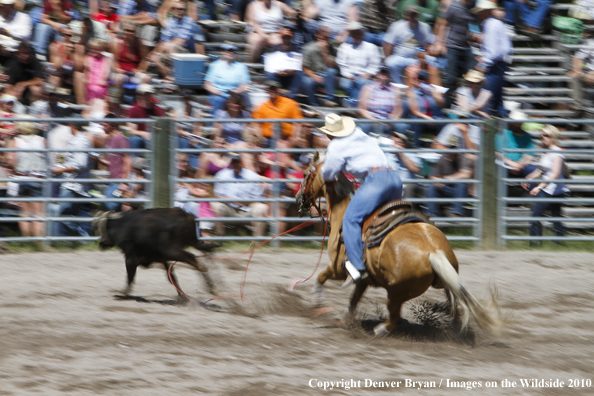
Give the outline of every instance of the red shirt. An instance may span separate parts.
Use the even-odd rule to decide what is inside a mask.
[[[164,116],[164,112],[162,108],[155,104],[152,105],[150,109],[146,109],[142,107],[136,102],[130,111],[129,110],[128,118],[137,119],[147,118],[154,117],[160,117]],[[138,123],[138,131],[146,131],[146,123]]]
[[[113,23],[119,22],[118,21],[118,15],[114,13],[112,13],[108,17],[105,13],[99,12],[92,15],[92,19],[94,20],[102,23],[109,27]]]

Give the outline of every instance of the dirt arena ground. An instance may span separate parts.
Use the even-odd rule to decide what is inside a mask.
[[[355,321],[342,326],[338,320],[347,304],[351,290],[341,290],[338,283],[330,282],[325,293],[333,312],[315,317],[311,310],[311,282],[298,285],[294,294],[286,290],[294,279],[306,277],[313,270],[319,251],[268,250],[257,252],[249,268],[244,294],[250,298],[244,310],[233,309],[228,299],[216,300],[214,310],[198,305],[183,306],[169,304],[176,294],[161,268],[139,269],[132,300],[114,297],[125,287],[125,267],[120,252],[37,253],[0,256],[0,395],[230,395],[299,395],[393,393],[508,395],[522,394],[579,395],[594,394],[590,380],[594,382],[594,255],[583,253],[457,251],[463,280],[476,297],[488,297],[490,284],[498,286],[498,304],[511,321],[501,336],[489,336],[477,330],[462,338],[441,322],[420,324],[413,308],[424,302],[434,303],[445,299],[442,291],[432,290],[403,308],[406,321],[392,337],[374,338],[370,330],[385,313],[383,289],[369,290],[360,305]],[[228,261],[208,261],[224,284],[223,292],[238,294],[246,260]],[[200,274],[180,265],[176,270],[183,290],[201,302],[209,298]],[[522,388],[520,379],[563,380],[563,388]],[[349,381],[332,385],[333,389],[323,390],[324,382]],[[516,382],[516,387],[502,388],[503,381]],[[417,381],[430,387],[419,390]],[[498,389],[487,387],[493,380]],[[326,266],[326,252],[321,265]]]

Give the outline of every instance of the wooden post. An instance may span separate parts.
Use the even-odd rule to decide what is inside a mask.
[[[152,150],[152,198],[153,208],[169,208],[173,205],[170,179],[171,175],[171,162],[172,160],[170,139],[171,127],[172,121],[168,118],[163,117],[157,119],[153,129],[151,142]]]
[[[482,173],[481,177],[482,187],[481,205],[482,203],[481,220],[482,231],[481,229],[482,248],[487,250],[496,249],[498,240],[497,236],[498,224],[497,202],[498,196],[497,166],[495,162],[495,137],[497,126],[497,120],[489,119],[483,125],[483,132],[481,142],[481,165]]]

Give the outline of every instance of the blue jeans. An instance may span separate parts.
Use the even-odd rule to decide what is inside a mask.
[[[455,97],[455,92],[457,85],[457,79],[475,66],[475,59],[470,48],[447,48],[447,74],[446,87],[449,88],[448,96]]]
[[[362,225],[366,218],[380,206],[394,200],[398,200],[402,198],[402,182],[397,172],[384,170],[380,170],[368,175],[362,185],[356,192],[348,206],[343,219],[343,237],[349,260],[359,271],[365,270],[363,258]]]
[[[503,104],[503,91],[505,72],[507,71],[508,67],[507,63],[500,61],[494,63],[486,73],[487,85],[486,89],[490,91],[493,95],[491,99],[490,106],[493,114],[496,114],[502,117],[507,117],[508,113]]]
[[[104,192],[105,197],[108,198],[116,198],[113,193],[117,190],[120,183],[111,183],[106,189]],[[121,204],[117,202],[105,202],[104,205],[105,209],[109,211],[121,211]]]
[[[543,22],[547,15],[551,1],[547,0],[535,0],[538,5],[535,10],[531,10],[527,3],[528,2],[520,2],[516,0],[508,0],[504,2],[506,14],[505,18],[505,22],[511,25],[515,25],[515,13],[519,10],[521,19],[526,26],[539,29],[542,26]]]
[[[336,78],[338,74],[338,70],[331,68],[326,68],[324,72],[324,88],[326,92],[326,100],[330,101],[334,101],[335,86],[336,82]],[[311,105],[318,106],[319,104],[316,95],[316,89],[318,88],[319,84],[315,82],[312,78],[305,75],[303,75],[301,84],[308,98],[308,100]]]
[[[64,222],[60,223],[52,223],[52,235],[57,236],[65,236],[70,235],[86,237],[90,236],[90,232],[92,227],[90,221],[89,223],[75,222]],[[93,208],[91,204],[86,203],[66,202],[59,203],[59,216],[62,217],[70,216],[75,217],[91,217],[90,212]],[[60,188],[59,198],[78,198],[79,196],[74,192],[64,188]]]
[[[146,140],[140,136],[136,135],[129,135],[128,138],[130,144],[130,148],[133,149],[148,149],[150,146],[150,142]],[[136,157],[140,156],[140,154],[136,153],[131,154]]]
[[[532,217],[542,217],[547,210],[551,210],[551,217],[561,217],[561,203],[542,202],[538,202],[537,198],[560,198],[560,196],[551,196],[543,191],[539,191],[535,198],[535,202],[532,211]],[[542,236],[542,225],[540,221],[534,221],[530,223],[530,236]],[[553,226],[556,236],[565,236],[565,230],[563,224],[559,221],[554,221]]]
[[[467,184],[461,183],[459,184],[445,184],[442,189],[437,188],[435,184],[429,184],[427,190],[426,197],[431,199],[436,198],[448,197],[451,198],[466,198],[468,188]],[[427,203],[428,211],[428,216],[433,217],[439,217],[439,203],[433,202]],[[462,203],[452,203],[452,213],[460,216],[464,216],[464,212]]]
[[[57,35],[55,30],[50,26],[46,24],[39,22],[36,26],[32,45],[37,53],[45,55],[47,54],[49,45],[55,39],[61,41],[61,36]]]
[[[287,76],[279,76],[278,74],[265,72],[267,79],[279,82],[283,88],[289,90],[289,94],[286,96],[293,100],[300,89],[303,76],[303,71],[296,71],[293,75]]]
[[[403,83],[402,75],[405,68],[412,65],[417,65],[418,63],[417,58],[407,58],[397,55],[391,55],[385,59],[385,65],[389,68],[392,80],[396,83]]]
[[[219,95],[209,94],[208,99],[208,103],[213,106],[212,114],[214,114],[217,110],[222,109],[225,105],[227,98]],[[247,109],[251,107],[251,104],[248,93],[245,93],[240,95],[244,105]]]
[[[353,80],[345,78],[340,78],[339,83],[340,87],[348,94],[351,99],[358,101],[359,92],[362,87],[369,82],[369,80],[360,78],[361,77],[357,77]]]
[[[184,138],[180,137],[178,137],[178,147],[181,149],[193,149],[198,147],[192,143],[189,139]],[[198,169],[198,155],[196,154],[188,154],[189,158],[189,165],[194,168]]]

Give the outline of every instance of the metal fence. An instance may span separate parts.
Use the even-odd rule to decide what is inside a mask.
[[[320,124],[325,121],[318,119],[276,119],[272,120],[252,119],[182,119],[160,118],[155,120],[147,119],[113,119],[108,121],[115,123],[133,122],[146,124],[152,133],[151,143],[152,149],[103,149],[73,150],[80,152],[113,153],[126,153],[145,156],[150,159],[149,177],[145,180],[129,179],[76,179],[80,183],[103,184],[132,182],[145,184],[149,190],[149,199],[96,197],[88,198],[69,198],[51,197],[52,185],[65,182],[62,178],[54,177],[16,180],[12,178],[0,179],[0,183],[21,182],[43,183],[43,196],[38,198],[20,197],[1,197],[0,203],[43,202],[44,217],[0,217],[1,223],[21,221],[46,223],[44,237],[0,237],[0,241],[92,241],[99,238],[92,236],[64,236],[52,235],[53,223],[87,223],[93,221],[91,217],[62,216],[56,209],[61,203],[91,203],[100,205],[107,202],[124,202],[141,204],[145,207],[171,207],[175,203],[198,202],[247,203],[258,202],[270,204],[270,217],[219,217],[201,218],[196,221],[220,222],[228,224],[247,223],[260,220],[268,224],[268,235],[279,234],[280,223],[299,223],[308,219],[280,215],[280,205],[290,206],[296,202],[293,197],[281,196],[278,188],[272,188],[268,196],[256,199],[225,199],[212,196],[207,198],[190,197],[176,200],[174,194],[177,183],[200,183],[210,185],[220,181],[213,179],[179,178],[176,163],[176,156],[181,153],[197,156],[205,152],[230,152],[258,154],[271,153],[276,155],[313,152],[313,149],[277,149],[280,123],[305,123]],[[505,127],[510,120],[495,121],[446,119],[431,121],[432,124],[464,123],[480,125],[482,129],[480,150],[384,149],[389,153],[448,153],[472,154],[477,156],[475,172],[471,179],[457,180],[435,180],[423,178],[405,179],[404,183],[412,183],[424,187],[434,183],[449,184],[463,183],[475,186],[476,197],[458,198],[431,198],[415,197],[407,199],[417,206],[431,202],[443,204],[462,203],[473,206],[468,216],[458,218],[442,217],[431,218],[437,226],[446,228],[446,235],[450,241],[467,241],[484,248],[492,248],[505,245],[508,240],[545,240],[594,241],[594,237],[573,235],[561,237],[543,236],[537,238],[509,233],[518,224],[525,229],[524,223],[543,219],[527,216],[513,217],[506,213],[508,206],[535,202],[533,198],[508,197],[508,186],[522,180],[507,177],[503,168],[495,165],[495,131]],[[244,123],[272,123],[277,125],[275,136],[270,142],[270,148],[256,148],[214,149],[200,144],[194,148],[181,149],[177,140],[176,123],[206,124],[227,122]],[[48,169],[52,166],[50,159],[52,153],[65,153],[67,149],[49,147],[43,150],[0,148],[0,152],[12,152],[41,151],[45,153]],[[269,236],[213,236],[204,239],[220,241],[244,241],[267,240]],[[399,120],[359,120],[360,123],[375,123],[378,132],[381,123],[404,123],[408,124],[429,123],[424,120],[403,119]],[[278,241],[320,241],[322,237],[310,231],[308,235],[279,237]],[[555,198],[566,204],[594,204],[594,198]],[[530,122],[588,124],[594,120],[531,120],[524,120]],[[27,121],[57,123],[67,123],[72,119],[23,119],[13,118],[4,121]],[[261,180],[266,184],[277,185],[289,181],[283,178]],[[594,226],[594,218],[582,217],[570,220]],[[571,180],[571,184],[594,184],[594,178]],[[583,153],[594,154],[594,149],[563,150],[564,153]],[[280,175],[280,166],[277,160],[272,167],[273,173]],[[504,153],[527,150],[503,149]],[[290,183],[300,183],[302,179],[290,179]],[[543,152],[547,150],[530,149],[529,152]],[[106,120],[82,120],[101,123]],[[232,180],[241,183],[251,182],[244,180]],[[554,221],[562,219],[546,218]]]

